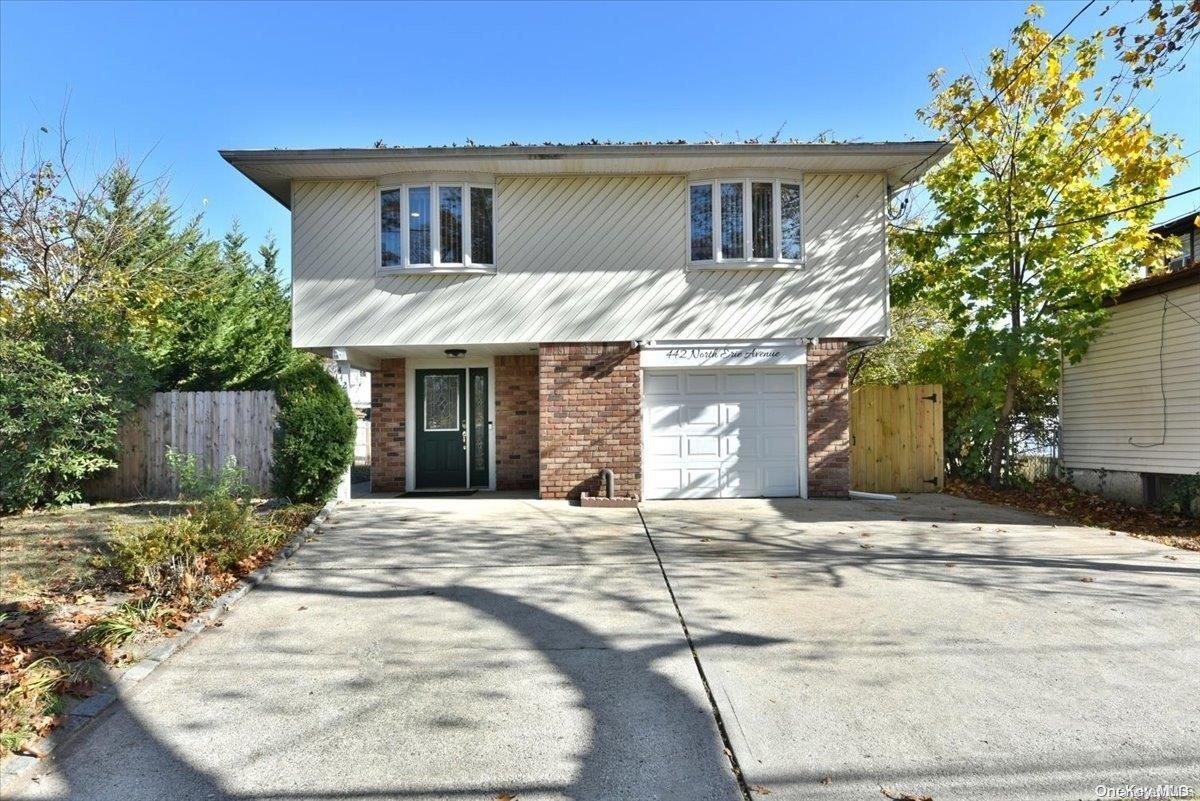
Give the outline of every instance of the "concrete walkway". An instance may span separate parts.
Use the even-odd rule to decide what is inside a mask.
[[[224,621],[174,656],[13,798],[136,799],[497,799],[743,799],[724,747],[728,741],[752,794],[784,799],[880,797],[879,787],[943,799],[1094,798],[1097,784],[1199,783],[1200,557],[1101,531],[1050,525],[1042,519],[953,498],[926,495],[894,504],[786,501],[659,502],[637,510],[584,510],[559,503],[480,497],[357,501],[336,511],[329,530],[235,607]],[[699,659],[699,669],[673,601],[677,600]]]

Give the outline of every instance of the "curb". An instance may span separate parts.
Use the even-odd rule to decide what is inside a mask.
[[[39,755],[19,754],[9,756],[0,761],[0,782],[10,792],[14,782],[21,782],[33,775],[38,767],[47,764],[52,753],[72,739],[117,702],[120,692],[128,691],[146,678],[170,657],[225,614],[229,608],[283,565],[297,552],[309,536],[317,532],[341,500],[335,499],[325,504],[310,523],[281,548],[271,562],[240,579],[235,587],[218,597],[209,608],[197,614],[175,635],[161,642],[97,693],[82,700],[71,708],[64,721],[47,735],[30,743],[27,747]]]

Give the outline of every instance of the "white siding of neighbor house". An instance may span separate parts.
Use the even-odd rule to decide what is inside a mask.
[[[1102,334],[1094,341],[1081,363],[1064,367],[1062,383],[1062,460],[1066,468],[1180,474],[1200,473],[1200,322],[1200,286],[1193,285],[1165,292],[1165,339],[1163,333],[1164,295],[1155,295],[1115,306]],[[1163,388],[1166,393],[1166,443],[1148,448],[1134,445],[1157,443],[1163,438]],[[1162,380],[1160,384],[1160,342],[1162,346]]]
[[[805,266],[795,270],[686,271],[687,181],[683,176],[501,176],[496,181],[497,272],[493,275],[379,275],[377,269],[377,187],[374,181],[296,182],[292,185],[294,340],[297,347],[385,346],[653,339],[721,339],[882,336],[886,331],[885,188],[882,173],[808,174],[803,181]]]

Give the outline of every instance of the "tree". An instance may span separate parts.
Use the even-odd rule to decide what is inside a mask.
[[[246,253],[246,238],[235,226],[220,243],[206,238],[197,218],[181,222],[161,180],[144,181],[120,158],[86,179],[72,164],[70,140],[62,133],[55,153],[44,157],[37,147],[26,147],[16,162],[0,161],[0,353],[4,369],[0,379],[0,428],[21,446],[7,449],[0,465],[0,497],[5,507],[60,502],[77,497],[79,484],[92,473],[113,463],[118,424],[150,390],[171,388],[215,390],[270,387],[294,358],[290,345],[290,300],[276,273],[277,248],[272,240],[260,247],[261,265]]]
[[[936,97],[918,116],[954,143],[954,150],[925,180],[935,218],[925,226],[897,226],[895,243],[911,266],[895,277],[894,288],[900,304],[919,298],[947,312],[953,340],[965,349],[958,365],[973,409],[966,450],[986,449],[986,459],[967,460],[985,467],[991,483],[1003,481],[1020,399],[1031,391],[1054,392],[1060,358],[1079,359],[1106,316],[1102,302],[1130,280],[1135,266],[1157,264],[1163,249],[1146,231],[1173,177],[1182,169],[1178,138],[1154,133],[1148,116],[1119,94],[1123,84],[1096,79],[1104,38],[1099,33],[1076,42],[1067,35],[1056,39],[1036,25],[1042,9],[1033,6],[1011,36],[1012,52],[992,50],[983,77],[967,74],[946,84],[940,70],[930,77]]]
[[[293,360],[290,338],[290,297],[276,275],[277,248],[272,239],[259,248],[263,262],[257,265],[245,251],[246,238],[236,223],[220,243],[206,243],[190,255],[190,283],[160,308],[161,327],[146,344],[160,387],[190,390],[258,389],[267,387]]]
[[[918,299],[902,305],[893,305],[890,311],[890,337],[879,345],[851,356],[849,367],[851,384],[864,384],[941,383],[941,378],[931,377],[924,363],[926,354],[944,352],[949,326],[946,313],[926,300]]]
[[[1131,68],[1133,85],[1141,87],[1151,85],[1157,75],[1177,70],[1182,71],[1186,66],[1186,57],[1200,36],[1200,0],[1184,0],[1172,3],[1161,0],[1150,0],[1143,13],[1130,23],[1112,25],[1106,33],[1111,38],[1120,60]],[[1106,15],[1111,9],[1110,5],[1103,10]]]

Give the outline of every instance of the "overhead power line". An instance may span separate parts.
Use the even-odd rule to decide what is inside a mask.
[[[1056,33],[1050,38],[1036,54],[1017,70],[1006,84],[989,98],[966,123],[960,124],[959,129],[963,131],[972,124],[1006,91],[1013,85],[1020,76],[1036,63],[1049,47],[1056,41],[1094,4],[1096,0],[1090,0]],[[897,185],[903,185],[911,175],[920,170],[922,166],[940,154],[951,142],[947,140],[903,175]]]
[[[1200,185],[1192,188],[1123,208],[1085,217],[1060,222],[1034,226],[1030,228],[1009,230],[954,232],[943,232],[927,228],[918,228],[889,223],[890,227],[915,233],[938,235],[949,238],[975,236],[1009,236],[1013,234],[1026,234],[1103,219],[1111,216],[1169,200],[1195,192],[1200,191]]]

